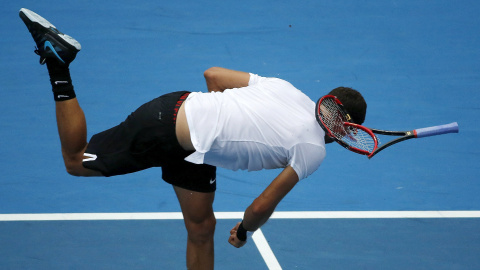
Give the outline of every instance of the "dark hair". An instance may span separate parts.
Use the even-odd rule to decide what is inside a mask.
[[[366,114],[367,105],[362,95],[358,91],[348,87],[338,87],[330,91],[329,95],[334,95],[340,100],[348,114],[352,117],[352,122],[357,124],[361,124],[364,122]]]

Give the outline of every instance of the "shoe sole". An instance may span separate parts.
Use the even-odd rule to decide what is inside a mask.
[[[63,40],[69,45],[73,47],[77,50],[79,51],[81,50],[81,46],[79,42],[70,36],[59,32],[54,25],[39,15],[32,11],[21,7],[20,11],[20,15],[24,16],[20,16],[25,23],[37,23],[41,25],[43,27],[47,29],[54,29],[59,33],[54,33]]]

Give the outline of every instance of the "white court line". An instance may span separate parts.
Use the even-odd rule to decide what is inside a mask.
[[[271,219],[360,219],[379,218],[377,219],[394,218],[480,218],[480,211],[278,211],[272,215]],[[183,217],[181,212],[155,212],[149,213],[146,212],[142,213],[62,213],[40,214],[0,214],[0,221],[49,221],[112,220],[181,220]],[[251,236],[269,270],[277,270],[282,269],[261,230],[259,229]],[[244,212],[215,212],[216,219],[242,219]]]
[[[369,218],[380,218],[378,219],[387,218],[480,218],[480,211],[290,211],[275,212],[271,218],[280,219],[353,219],[358,218],[362,219]]]
[[[344,219],[367,218],[464,218],[480,218],[480,211],[279,211],[273,213],[271,219]],[[0,221],[51,221],[84,220],[175,220],[184,219],[181,212],[144,212],[140,213],[53,213],[31,214],[0,214]],[[215,212],[216,219],[242,219],[244,212]]]
[[[40,214],[0,214],[0,221],[70,221],[93,220],[176,220],[183,219],[182,212],[160,212],[150,213],[144,212],[142,213],[62,213]]]
[[[282,269],[272,250],[269,245],[261,229],[259,229],[253,233],[252,238],[257,247],[269,270],[282,270]]]

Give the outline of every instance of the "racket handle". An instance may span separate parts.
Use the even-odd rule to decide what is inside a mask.
[[[458,125],[457,122],[453,122],[453,123],[442,125],[424,128],[422,128],[414,130],[414,133],[417,135],[414,137],[419,138],[426,137],[444,134],[451,133],[458,133],[459,131]]]

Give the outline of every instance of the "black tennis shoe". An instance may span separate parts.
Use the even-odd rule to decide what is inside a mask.
[[[27,27],[33,38],[36,44],[36,48],[35,53],[40,56],[40,64],[44,65],[47,58],[54,58],[60,63],[67,66],[75,59],[76,55],[81,49],[80,43],[73,38],[57,30],[55,26],[39,15],[32,11],[24,8],[20,9],[19,15]]]

